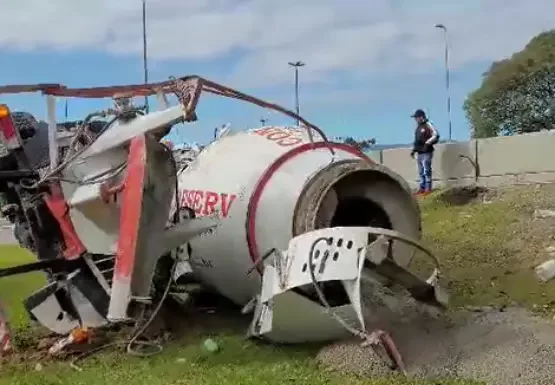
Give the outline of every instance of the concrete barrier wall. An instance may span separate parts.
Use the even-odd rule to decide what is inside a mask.
[[[433,175],[436,185],[458,186],[475,183],[492,186],[497,185],[521,183],[548,182],[555,182],[555,133],[549,132],[536,133],[507,137],[500,137],[437,145],[433,161]],[[412,184],[416,186],[418,179],[417,166],[415,160],[410,157],[411,148],[402,148],[382,151],[381,156],[373,153],[373,159],[382,159],[381,163],[395,171]]]

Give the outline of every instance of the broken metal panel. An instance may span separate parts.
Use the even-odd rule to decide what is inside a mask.
[[[51,331],[58,334],[64,334],[68,333],[73,329],[79,326],[79,320],[73,317],[66,311],[62,307],[55,292],[62,290],[57,282],[53,282],[48,285],[38,290],[25,300],[25,307],[39,323]]]
[[[184,247],[186,242],[198,236],[206,236],[212,234],[221,222],[215,215],[210,217],[207,217],[185,220],[185,222],[176,224],[164,232],[163,241],[159,246],[159,250],[164,254],[170,252],[170,251],[180,247]]]
[[[260,335],[277,342],[303,342],[329,340],[339,338],[349,332],[331,316],[330,311],[354,324],[357,329],[364,330],[364,322],[360,300],[360,279],[363,262],[356,245],[367,243],[367,233],[361,230],[352,234],[340,229],[324,229],[304,234],[291,239],[287,253],[276,253],[273,266],[267,265],[264,270],[262,288],[250,333],[254,335]],[[298,293],[290,290],[297,288],[308,294],[314,289],[312,285],[332,281],[343,281],[350,302],[344,305],[328,308]],[[296,309],[296,317],[290,317],[290,309]],[[314,275],[314,282],[310,269]]]
[[[356,315],[358,322],[361,331],[366,331],[365,321],[362,307],[361,284],[361,280],[363,275],[363,271],[365,259],[360,250],[358,253],[358,273],[356,278],[351,280],[345,279],[341,281],[345,291]]]
[[[407,270],[393,262],[389,237],[399,240],[405,238],[391,230],[368,227],[340,227],[322,229],[303,234],[292,239],[289,244],[289,249],[284,253],[274,253],[273,264],[265,266],[261,292],[257,299],[254,318],[249,330],[249,335],[261,336],[276,342],[305,342],[338,338],[346,332],[359,336],[365,332],[365,321],[363,313],[363,300],[361,294],[361,278],[365,275],[364,268],[383,276],[383,265],[388,267],[386,277],[393,282],[404,287],[418,300],[431,305],[442,307],[446,299],[439,294],[435,296],[435,302],[419,293],[424,289],[434,294],[439,286],[438,280],[439,274],[437,268],[428,281],[421,280]],[[326,296],[334,294],[322,286],[335,281],[340,281],[348,299],[347,303],[331,305]],[[388,304],[383,301],[381,291],[366,293],[369,297],[364,299],[366,309],[373,313],[379,313]],[[378,235],[377,239],[368,246],[369,235]],[[382,285],[376,280],[372,280],[376,288]],[[295,317],[291,317],[291,309],[295,309]],[[316,300],[311,293],[317,293]],[[370,267],[366,266],[365,262],[370,262]]]
[[[279,266],[283,266],[283,270],[277,272],[282,279],[281,286],[278,290],[282,292],[300,286],[313,284],[310,272],[312,262],[312,269],[318,282],[354,280],[359,276],[359,253],[356,245],[367,243],[367,233],[363,231],[353,232],[346,232],[343,227],[318,230],[295,237],[290,242],[285,257],[285,261],[280,261]],[[313,256],[312,261],[308,260],[311,252]]]
[[[74,285],[68,285],[69,293],[78,313],[80,321],[80,326],[90,328],[95,328],[103,326],[108,323],[105,317],[101,314],[98,311],[88,298]]]
[[[180,123],[183,119],[183,114],[180,106],[175,106],[164,110],[156,111],[144,116],[140,116],[128,122],[121,121],[117,121],[108,129],[86,150],[78,157],[81,159],[86,159],[92,156],[100,154],[111,149],[119,147],[128,143],[134,138],[157,130],[165,126]]]
[[[314,302],[292,291],[288,291],[274,297],[268,302],[259,304],[255,312],[255,316],[249,330],[248,335],[262,337],[271,341],[281,343],[300,343],[337,340],[351,334],[327,313],[325,308]],[[346,305],[334,308],[335,312],[348,322],[356,325],[358,322],[356,313],[351,305]],[[295,315],[291,316],[293,308]]]
[[[55,333],[65,334],[79,326],[92,328],[102,326],[107,323],[105,316],[108,304],[108,297],[105,293],[97,291],[100,287],[96,281],[87,279],[88,274],[80,270],[75,270],[62,281],[53,281],[35,292],[24,301],[25,308],[44,326]]]
[[[142,212],[146,179],[147,144],[145,135],[141,135],[133,139],[130,146],[123,192],[120,216],[120,228],[117,253],[107,318],[112,321],[128,319],[127,309],[132,295],[131,283],[137,260],[138,246],[142,218]]]
[[[77,234],[89,253],[110,255],[116,253],[119,234],[120,200],[114,198],[106,200],[103,196],[103,187],[120,185],[125,175],[124,170],[127,154],[126,149],[115,149],[98,156],[92,157],[84,161],[73,161],[72,166],[63,170],[63,177],[68,180],[79,180],[80,184],[62,182],[63,191],[70,208],[70,216]]]
[[[171,202],[175,195],[176,187],[176,170],[172,158],[172,153],[153,139],[153,138],[146,136],[146,163],[144,189],[141,205],[140,226],[138,230],[135,263],[131,280],[132,296],[141,297],[149,297],[156,264],[160,256],[169,252],[164,244],[165,238],[164,230],[169,217]],[[123,197],[123,205],[127,204],[127,199]],[[188,239],[183,239],[180,244],[184,244]],[[133,188],[130,184],[124,188]]]

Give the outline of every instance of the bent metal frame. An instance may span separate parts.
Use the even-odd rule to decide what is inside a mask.
[[[317,132],[324,142],[329,143],[328,139],[321,129],[293,112],[276,104],[267,102],[263,100],[198,76],[193,75],[178,78],[172,77],[168,80],[163,82],[144,84],[108,86],[84,88],[69,88],[63,85],[46,83],[30,85],[12,85],[0,86],[0,94],[15,94],[33,92],[41,92],[46,96],[47,108],[48,134],[50,166],[51,170],[56,169],[58,148],[57,136],[56,97],[95,98],[113,98],[117,95],[123,94],[134,97],[147,96],[152,96],[156,95],[162,109],[171,107],[166,94],[174,94],[177,98],[183,111],[183,122],[197,121],[196,108],[202,92],[218,95],[223,97],[241,100],[261,107],[279,112],[301,123],[307,131],[310,141],[314,143],[313,131]],[[333,148],[329,146],[330,152],[334,153]]]

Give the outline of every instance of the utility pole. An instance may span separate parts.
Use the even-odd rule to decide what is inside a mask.
[[[147,53],[147,41],[146,18],[146,0],[142,0],[142,17],[143,39],[143,59],[144,81],[145,85],[148,84],[148,76]],[[145,95],[144,99],[145,107],[147,113],[149,112],[149,108],[148,95]]]
[[[295,100],[296,114],[300,116],[299,95],[299,81],[298,74],[299,68],[305,66],[305,65],[306,64],[301,61],[298,61],[294,62],[289,62],[288,64],[293,67],[294,67],[295,75]],[[300,122],[298,118],[296,123],[298,127],[299,125],[300,127]]]
[[[444,31],[445,52],[444,56],[446,76],[447,105],[448,123],[449,136],[448,137],[450,143],[452,140],[452,131],[451,108],[450,83],[449,53],[448,32],[446,26],[442,24],[436,24],[435,27]]]

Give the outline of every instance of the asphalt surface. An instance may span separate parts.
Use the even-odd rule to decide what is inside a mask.
[[[17,244],[17,243],[13,235],[12,229],[10,223],[5,221],[2,219],[0,219],[0,245],[5,244]]]

